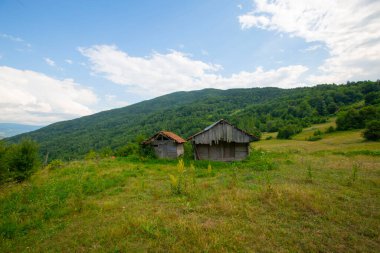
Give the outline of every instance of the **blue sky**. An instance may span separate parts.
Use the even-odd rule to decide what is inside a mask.
[[[273,1],[260,0],[156,1],[50,1],[0,0],[0,122],[45,124],[90,114],[103,110],[127,105],[179,90],[193,90],[212,87],[221,89],[236,88],[263,87],[271,86],[285,88],[314,85],[320,83],[344,83],[349,80],[378,79],[380,66],[380,1],[359,0],[345,1],[297,1],[293,0]]]

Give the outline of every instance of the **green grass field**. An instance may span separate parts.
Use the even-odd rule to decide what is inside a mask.
[[[309,128],[291,140],[263,140],[252,144],[254,150],[247,161],[236,163],[211,163],[211,169],[205,161],[194,162],[194,168],[190,168],[190,162],[185,162],[185,171],[178,170],[177,161],[159,160],[140,161],[132,158],[105,159],[98,161],[79,161],[65,164],[64,168],[54,170],[42,169],[27,182],[2,186],[0,190],[0,252],[203,252],[379,252],[380,246],[380,142],[365,142],[359,131],[336,132],[323,135],[322,140],[311,142],[304,139],[316,130]],[[173,189],[169,175],[181,181],[179,193]]]

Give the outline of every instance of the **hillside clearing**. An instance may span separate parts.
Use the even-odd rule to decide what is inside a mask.
[[[172,193],[168,174],[178,176],[177,161],[159,160],[140,161],[130,158],[105,159],[98,161],[79,161],[66,164],[64,168],[50,171],[46,169],[40,171],[28,182],[18,185],[6,185],[0,192],[0,252],[63,252],[67,251],[84,252],[128,252],[132,251],[177,252],[226,252],[230,251],[253,252],[376,252],[380,247],[379,233],[380,229],[380,144],[375,142],[364,142],[359,131],[327,133],[321,141],[311,142],[300,140],[264,140],[253,144],[254,150],[249,161],[238,163],[211,163],[211,169],[207,169],[208,162],[194,161],[195,171],[191,171],[187,161],[183,193],[178,195]]]

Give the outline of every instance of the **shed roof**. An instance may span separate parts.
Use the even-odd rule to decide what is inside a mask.
[[[172,132],[168,131],[160,131],[148,139],[141,143],[146,144],[148,144],[154,140],[159,136],[161,135],[166,137],[174,141],[179,144],[187,142],[183,138]]]
[[[235,126],[223,119],[222,119],[218,121],[205,128],[205,129],[193,135],[186,139],[189,140],[190,140],[199,135],[203,133],[208,131],[213,128],[217,125],[221,123],[227,124],[246,135],[250,136],[253,140],[259,140],[259,138],[258,137],[247,132]]]

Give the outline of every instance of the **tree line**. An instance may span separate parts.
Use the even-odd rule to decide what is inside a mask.
[[[371,106],[378,109],[380,81],[361,81],[357,82],[349,82],[343,85],[325,84],[309,87],[291,89],[265,88],[238,89],[224,90],[208,89],[197,91],[173,93],[122,108],[107,111],[69,121],[59,122],[33,132],[7,139],[15,143],[24,137],[32,138],[40,144],[41,155],[49,154],[49,159],[59,158],[65,160],[83,158],[90,150],[99,151],[108,147],[113,150],[129,145],[133,145],[138,134],[148,137],[161,130],[168,130],[186,138],[222,118],[250,133],[260,136],[260,132],[280,132],[280,138],[289,138],[300,130],[313,124],[326,122],[328,118],[338,116],[339,119],[348,109],[361,110],[365,107]],[[367,121],[357,126],[364,128]],[[339,120],[338,125],[342,125]]]

